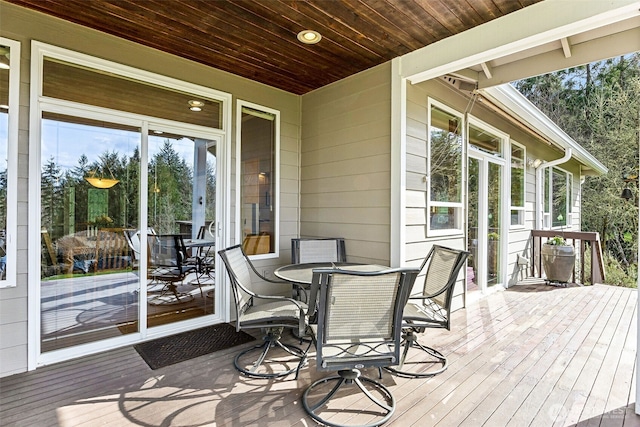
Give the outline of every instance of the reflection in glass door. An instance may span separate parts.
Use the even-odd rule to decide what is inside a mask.
[[[467,277],[467,291],[484,290],[500,282],[502,265],[501,258],[501,215],[502,165],[481,154],[475,155],[470,154],[468,165],[468,247],[471,252]]]
[[[156,130],[151,130],[148,136],[148,206],[147,219],[149,262],[147,273],[147,325],[152,327],[203,316],[215,313],[215,241],[214,236],[216,180],[216,145],[209,140]],[[163,247],[178,242],[178,248]],[[175,249],[175,260],[173,256],[171,249]],[[181,268],[171,268],[174,264]]]
[[[141,133],[137,127],[45,112],[42,119],[41,208],[41,303],[40,307],[41,333],[40,346],[42,352],[70,347],[137,331],[139,284],[136,256],[130,249],[125,236],[125,230],[138,227],[138,211]]]
[[[43,353],[139,332],[143,329],[140,320],[144,316],[149,328],[216,313],[214,253],[215,249],[215,225],[216,195],[216,146],[212,140],[155,130],[144,136],[139,127],[46,112],[42,117],[41,209],[41,331],[40,348]],[[147,167],[147,193],[144,201],[142,173],[145,163]],[[146,139],[148,159],[141,159],[142,145]],[[144,214],[140,206],[147,206],[145,222]]]

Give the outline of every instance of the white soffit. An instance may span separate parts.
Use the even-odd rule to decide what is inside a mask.
[[[448,74],[475,75],[480,87],[499,84],[640,50],[640,0],[545,0],[407,54],[401,57],[401,75],[414,84]],[[572,55],[567,57],[561,44],[565,37]],[[491,70],[491,78],[487,78],[480,65]]]

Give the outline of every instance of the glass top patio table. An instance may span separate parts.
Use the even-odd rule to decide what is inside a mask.
[[[196,248],[211,247],[215,246],[215,240],[207,239],[184,239],[184,241],[185,247],[190,248]]]
[[[310,263],[292,264],[281,267],[275,270],[274,274],[279,278],[287,281],[309,286],[312,284],[313,276],[313,270],[320,268],[340,268],[345,270],[360,271],[380,271],[390,268],[386,266],[372,264],[342,263],[322,262],[324,263]]]

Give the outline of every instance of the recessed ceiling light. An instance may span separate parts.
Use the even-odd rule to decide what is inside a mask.
[[[309,30],[304,30],[300,32],[299,32],[297,36],[298,40],[306,44],[315,44],[319,42],[321,40],[322,36],[317,31]]]
[[[191,111],[200,111],[202,110],[201,106],[202,107],[206,104],[202,101],[196,100],[189,100],[188,102]]]

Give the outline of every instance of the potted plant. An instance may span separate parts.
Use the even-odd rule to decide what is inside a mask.
[[[566,283],[571,279],[575,264],[575,250],[573,246],[567,244],[565,239],[559,235],[549,239],[542,245],[541,252],[542,261],[545,273],[548,281]]]

